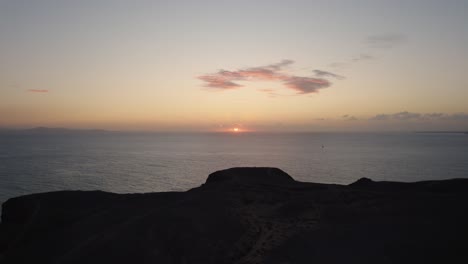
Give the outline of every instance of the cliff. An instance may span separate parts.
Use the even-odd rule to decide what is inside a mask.
[[[409,183],[375,182],[369,179],[361,179],[348,186],[298,182],[281,170],[273,168],[234,168],[212,173],[203,185],[185,192],[134,194],[117,194],[94,191],[68,191],[34,194],[11,199],[4,203],[0,228],[0,263],[284,263],[468,263],[468,179]]]

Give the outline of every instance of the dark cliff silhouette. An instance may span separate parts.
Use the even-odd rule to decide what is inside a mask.
[[[411,183],[375,182],[369,179],[361,179],[348,186],[297,182],[283,171],[273,168],[234,168],[210,174],[204,185],[185,192],[176,192],[137,194],[117,194],[94,191],[65,191],[28,195],[11,199],[4,203],[0,228],[0,263],[413,263],[468,263],[468,179]]]

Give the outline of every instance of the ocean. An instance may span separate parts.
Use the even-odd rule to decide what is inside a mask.
[[[204,183],[209,173],[219,170],[237,166],[277,167],[285,171],[298,181],[346,184],[351,183],[362,177],[378,180],[399,181],[418,181],[468,177],[468,135],[460,133],[249,133],[129,133],[103,132],[99,133],[30,134],[26,133],[4,133],[0,135],[0,202],[19,195],[60,190],[101,190],[119,193],[182,191],[199,186]]]

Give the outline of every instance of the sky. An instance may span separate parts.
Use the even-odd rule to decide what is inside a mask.
[[[0,0],[0,128],[24,128],[40,126],[121,130],[170,131],[228,131],[236,127],[241,131],[347,131],[468,130],[468,0],[431,1],[368,0],[344,1],[274,1],[226,1],[220,0],[198,1],[46,0]]]

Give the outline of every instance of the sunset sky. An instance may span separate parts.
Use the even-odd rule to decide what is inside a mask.
[[[90,0],[72,1],[0,0],[0,128],[23,128],[39,126],[125,130],[172,131],[221,131],[238,127],[244,131],[346,131],[377,130],[468,130],[468,0],[362,1],[242,1],[152,1]]]

